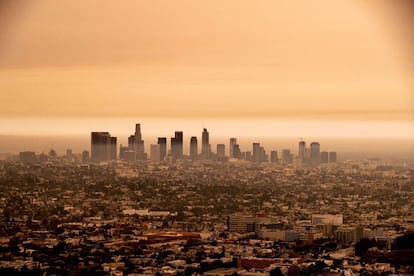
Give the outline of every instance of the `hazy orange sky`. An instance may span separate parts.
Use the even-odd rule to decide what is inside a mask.
[[[337,0],[294,1],[290,0],[248,1],[238,0],[216,1],[145,1],[125,0],[118,3],[103,0],[61,1],[52,0],[14,1],[1,1],[0,9],[0,133],[19,132],[19,123],[10,128],[12,122],[24,122],[27,117],[42,124],[53,119],[64,118],[71,120],[116,118],[180,118],[202,120],[258,119],[256,120],[333,121],[386,122],[394,127],[393,132],[414,136],[413,120],[414,116],[414,49],[413,42],[414,11],[412,1],[367,0],[363,1]],[[27,129],[23,124],[20,131]],[[74,122],[70,129],[77,127]]]

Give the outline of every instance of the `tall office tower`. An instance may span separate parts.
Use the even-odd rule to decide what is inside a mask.
[[[317,142],[312,142],[310,145],[310,154],[311,152],[310,161],[310,165],[313,167],[319,166],[320,162],[320,144]]]
[[[335,152],[329,152],[329,163],[336,163],[337,161],[337,153]]]
[[[134,138],[134,146],[133,150],[135,150],[136,154],[136,159],[139,160],[145,160],[146,158],[144,147],[144,141],[142,140],[142,136],[141,131],[140,124],[136,124]]]
[[[299,160],[301,163],[305,163],[306,159],[306,145],[305,141],[300,141],[299,144],[299,150],[298,154]]]
[[[261,146],[259,149],[259,162],[266,162],[266,153],[264,147]]]
[[[202,146],[201,151],[202,159],[209,159],[210,155],[210,150],[209,137],[209,133],[206,128],[204,128],[202,134]]]
[[[260,143],[253,143],[253,162],[260,163]]]
[[[151,144],[150,147],[150,158],[151,162],[158,162],[158,164],[161,160],[161,150],[160,152],[161,147],[160,144]]]
[[[217,144],[217,158],[222,159],[225,157],[225,144]]]
[[[128,146],[129,150],[132,150],[134,147],[134,135],[130,135],[128,138]]]
[[[237,139],[235,138],[230,138],[229,153],[229,158],[234,158],[233,151],[233,145],[237,144]]]
[[[196,160],[198,156],[198,146],[197,137],[193,136],[190,139],[190,156],[192,160]]]
[[[174,159],[178,159],[182,158],[183,154],[183,132],[181,131],[176,131],[175,133],[175,137],[172,137],[171,140],[171,154]]]
[[[323,163],[328,163],[329,161],[329,157],[328,152],[324,151],[320,153],[320,162]]]
[[[284,164],[292,164],[293,162],[293,155],[290,151],[289,149],[283,149],[282,152],[282,160]]]
[[[278,152],[276,151],[271,151],[271,155],[270,160],[271,158],[271,163],[278,163]]]
[[[110,159],[112,160],[116,160],[117,158],[117,137],[110,137]]]
[[[241,153],[240,149],[239,144],[234,144],[233,147],[233,158],[240,159],[241,157]]]
[[[160,159],[162,162],[165,158],[167,154],[167,138],[165,137],[158,137],[158,143],[160,146]]]
[[[110,159],[110,144],[111,138],[109,133],[107,132],[91,132],[91,161],[95,162],[99,162],[106,161]]]

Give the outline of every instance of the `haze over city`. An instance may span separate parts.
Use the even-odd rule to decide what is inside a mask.
[[[0,82],[0,135],[53,135],[84,134],[87,127],[104,129],[106,122],[113,132],[126,133],[129,122],[142,121],[148,132],[160,133],[169,129],[198,125],[197,129],[201,128],[203,120],[219,136],[244,134],[244,125],[254,129],[252,136],[336,136],[414,138],[413,115],[413,45],[411,25],[413,16],[410,1],[397,1],[393,5],[386,1],[333,1],[320,0],[311,3],[299,1],[264,1],[253,3],[249,1],[203,2],[184,1],[163,3],[156,1],[123,1],[122,5],[114,5],[108,1],[89,0],[81,4],[71,1],[1,1]],[[261,126],[270,122],[281,122],[279,130]],[[159,120],[155,123],[145,123],[145,119]],[[167,126],[163,121],[173,120]]]
[[[414,275],[414,269],[414,18],[414,0],[207,0],[125,0],[116,2],[107,0],[0,0],[0,275],[228,276],[363,275]]]

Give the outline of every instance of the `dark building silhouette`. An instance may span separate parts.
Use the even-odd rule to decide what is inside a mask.
[[[145,154],[144,145],[144,141],[142,138],[140,124],[136,124],[134,137],[133,140],[133,149],[136,153],[136,159],[139,160],[145,160],[147,159],[147,155]]]
[[[312,167],[314,167],[319,166],[320,162],[320,144],[317,142],[312,142],[310,145],[310,163]]]
[[[329,162],[332,163],[336,163],[337,161],[337,153],[335,152],[329,152]]]
[[[222,159],[225,157],[225,144],[217,144],[217,149],[216,154],[217,152],[217,158]]]
[[[241,156],[241,152],[240,149],[239,144],[234,144],[233,147],[233,158],[239,159],[243,156]]]
[[[229,158],[234,158],[233,149],[233,145],[237,144],[237,139],[235,138],[230,138],[229,153]]]
[[[298,155],[300,163],[302,164],[306,163],[306,142],[304,141],[300,141],[299,144],[299,148]]]
[[[283,149],[282,152],[282,159],[283,163],[288,164],[292,164],[293,162],[293,155],[289,149]]]
[[[252,161],[256,163],[261,163],[266,161],[266,153],[264,147],[260,146],[260,143],[253,143],[253,152]]]
[[[276,151],[271,151],[270,156],[270,162],[274,164],[278,163],[279,162],[278,157],[278,152]]]
[[[210,148],[209,137],[209,133],[206,128],[204,128],[202,134],[202,144],[201,153],[202,159],[209,159],[210,157],[210,152],[211,152]]]
[[[259,163],[260,161],[260,143],[253,143],[253,162]]]
[[[94,162],[100,162],[107,161],[111,159],[111,137],[109,133],[110,132],[91,132],[91,161]]]
[[[143,160],[147,160],[147,154],[145,153],[144,144],[144,140],[142,139],[141,128],[140,124],[138,122],[135,126],[135,131],[134,135],[130,135],[128,138],[128,147],[122,147],[121,145],[120,152],[120,159],[126,160],[128,161]]]
[[[112,160],[116,160],[117,158],[117,137],[111,137],[110,140],[110,159]]]
[[[162,162],[165,158],[167,154],[167,138],[165,137],[158,137],[158,143],[160,146],[160,159]]]
[[[190,140],[190,156],[192,160],[196,160],[198,157],[198,146],[197,137],[193,136],[192,136]]]
[[[179,159],[183,157],[183,132],[181,131],[176,131],[175,134],[175,136],[171,138],[171,155],[173,158],[174,159]]]
[[[320,158],[320,163],[328,163],[329,161],[329,156],[328,152],[324,151],[322,153],[321,151]]]

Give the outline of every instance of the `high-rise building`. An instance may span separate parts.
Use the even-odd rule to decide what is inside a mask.
[[[230,138],[229,153],[229,158],[234,158],[233,149],[233,145],[237,144],[237,139],[235,138]]]
[[[317,142],[312,142],[310,145],[310,152],[311,154],[310,159],[310,163],[312,167],[314,167],[319,166],[320,162],[320,144]]]
[[[151,152],[150,158],[151,162],[160,162],[161,160],[161,150],[160,152],[161,147],[160,144],[151,144],[150,147],[150,154]]]
[[[134,149],[136,153],[136,159],[139,160],[145,160],[146,158],[144,147],[144,140],[142,140],[142,136],[141,131],[140,124],[136,124],[134,138]]]
[[[336,163],[337,161],[337,153],[335,152],[329,152],[329,163]]]
[[[112,160],[116,160],[117,158],[117,137],[111,137],[110,140],[110,159]]]
[[[198,145],[197,138],[196,136],[192,136],[190,139],[190,157],[192,160],[196,160],[198,157]]]
[[[176,131],[175,134],[175,136],[171,138],[171,154],[173,158],[174,159],[178,159],[182,158],[183,154],[183,132],[181,131]]]
[[[233,147],[233,158],[240,159],[241,157],[241,153],[240,149],[239,144],[234,144]]]
[[[274,164],[279,162],[278,157],[278,152],[276,151],[271,151],[270,157],[271,161],[271,163],[272,163]]]
[[[299,160],[301,163],[305,163],[306,159],[306,145],[305,141],[300,141],[299,144],[299,150],[298,154]]]
[[[284,164],[292,164],[293,162],[293,155],[289,149],[283,149],[282,152],[282,160]]]
[[[222,159],[225,157],[225,144],[217,144],[217,158]]]
[[[167,138],[165,137],[158,137],[158,143],[160,146],[160,159],[162,162],[165,158],[167,154]]]
[[[206,128],[204,128],[202,134],[202,145],[201,154],[203,159],[209,159],[210,157],[210,148],[209,137],[209,133]]]
[[[98,162],[107,161],[111,159],[111,137],[109,133],[110,132],[91,132],[91,161],[96,162]]]
[[[267,160],[267,158],[266,153],[264,147],[261,146],[259,149],[260,150],[259,155],[259,162],[266,162]]]
[[[130,135],[128,138],[128,148],[122,148],[122,155],[120,151],[120,158],[126,160],[130,161],[141,160],[146,160],[147,158],[147,154],[145,153],[144,144],[144,140],[142,139],[141,128],[140,124],[137,123],[135,126],[135,131],[134,135]],[[126,157],[126,152],[128,156],[128,158],[126,158]]]
[[[329,157],[328,152],[324,151],[322,153],[321,151],[320,158],[320,162],[323,163],[328,163],[329,161]]]
[[[253,143],[253,162],[258,163],[260,163],[261,152],[260,148],[260,143]]]

